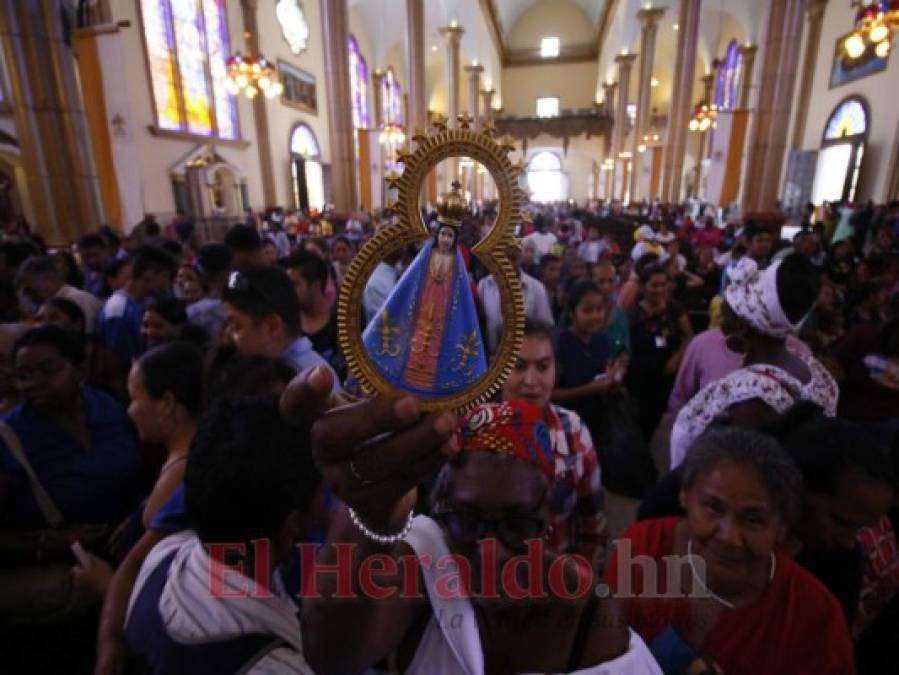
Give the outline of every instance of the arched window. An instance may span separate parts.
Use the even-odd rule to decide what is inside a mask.
[[[315,136],[311,128],[304,124],[298,124],[293,129],[290,136],[292,189],[295,207],[301,209],[313,208],[322,211],[325,202],[323,176],[319,147]]]
[[[561,161],[555,153],[544,151],[536,154],[532,157],[528,167],[527,179],[532,202],[552,202],[559,201],[565,198],[565,184]]]
[[[317,141],[311,129],[306,124],[301,124],[295,127],[290,139],[290,147],[292,153],[308,158],[318,158],[320,153]]]
[[[732,110],[737,106],[738,93],[743,65],[743,58],[736,40],[732,40],[729,45],[724,59],[719,68],[716,86],[714,103],[722,110]]]
[[[381,83],[382,118],[385,124],[390,124],[399,126],[403,126],[403,115],[402,90],[396,78],[392,68],[389,66]]]
[[[819,152],[812,196],[812,200],[816,205],[826,201],[855,200],[869,126],[869,107],[862,98],[854,96],[843,100],[834,110],[825,126],[821,148]]]
[[[353,125],[355,129],[369,128],[369,117],[367,104],[368,96],[368,71],[367,64],[361,53],[356,38],[351,34],[348,39],[350,81]]]
[[[845,100],[838,105],[827,122],[824,135],[824,142],[843,140],[855,136],[862,136],[867,133],[868,125],[868,117],[865,104],[861,99],[854,97]]]
[[[238,125],[235,101],[224,89],[225,66],[230,50],[225,0],[140,0],[147,58],[150,71],[157,126],[161,129],[235,140],[238,136]]]

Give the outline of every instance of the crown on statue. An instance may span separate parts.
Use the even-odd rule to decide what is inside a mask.
[[[461,226],[463,219],[469,212],[468,206],[461,191],[462,185],[458,181],[454,181],[451,185],[452,187],[451,191],[444,193],[437,207],[439,223],[449,225],[457,228]]]

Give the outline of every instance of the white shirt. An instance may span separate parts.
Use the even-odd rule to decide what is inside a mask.
[[[550,252],[552,248],[557,242],[557,237],[553,234],[549,232],[543,233],[536,231],[525,237],[523,241],[533,241],[536,247],[538,257],[542,257]]]
[[[397,271],[393,266],[382,262],[376,267],[368,281],[363,292],[363,303],[365,314],[366,325],[373,319],[397,283],[398,275]]]
[[[97,317],[103,305],[103,302],[90,293],[78,289],[66,284],[61,287],[57,292],[55,297],[66,299],[76,304],[81,309],[85,316],[85,325],[86,333],[90,335],[95,334]]]
[[[492,275],[481,280],[478,284],[478,295],[487,323],[486,336],[488,348],[491,352],[495,352],[499,345],[501,339],[504,322],[501,309],[501,302],[499,289]],[[520,277],[524,299],[525,313],[527,318],[551,326],[555,325],[546,289],[541,282],[521,271]]]
[[[445,568],[441,565],[422,566],[422,573],[432,610],[432,614],[405,675],[484,675],[485,668],[483,652],[477,620],[470,600],[460,595],[438,592],[441,581],[451,575],[460,575],[460,571],[451,556],[440,526],[427,516],[416,516],[406,540],[420,559],[427,559],[449,563]],[[663,675],[643,640],[635,633],[631,630],[628,650],[620,656],[610,661],[576,671],[576,675]]]
[[[589,241],[589,240],[580,244],[578,251],[578,256],[587,263],[596,263],[604,252],[608,247],[606,243],[602,240],[597,240]]]

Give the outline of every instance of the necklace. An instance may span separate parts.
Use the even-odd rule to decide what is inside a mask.
[[[730,609],[734,608],[735,604],[723,598],[716,594],[706,585],[696,569],[693,561],[692,546],[692,539],[688,539],[687,548],[687,557],[694,580],[708,593],[710,597],[722,605]],[[776,568],[776,558],[773,552],[770,555],[771,566],[769,576],[769,583],[773,580]]]

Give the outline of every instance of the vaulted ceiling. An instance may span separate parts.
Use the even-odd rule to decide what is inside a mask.
[[[653,104],[664,104],[670,95],[675,57],[679,0],[425,0],[425,33],[429,107],[442,108],[445,102],[446,43],[438,29],[456,20],[465,30],[461,45],[462,63],[476,60],[485,66],[485,85],[501,90],[495,102],[501,104],[502,69],[512,63],[524,63],[535,59],[541,36],[561,33],[563,57],[597,62],[598,76],[595,84],[598,100],[602,81],[616,79],[614,57],[623,50],[640,52],[640,26],[636,13],[646,5],[669,8],[659,30],[654,73],[660,84],[653,91]],[[400,80],[406,80],[406,0],[348,0],[351,13],[351,28],[368,36],[364,50],[372,68],[382,68],[390,64],[399,69]],[[731,38],[743,42],[757,42],[765,3],[760,0],[703,0],[697,62],[697,79],[724,50]]]
[[[494,8],[498,25],[504,40],[507,44],[516,25],[523,16],[536,5],[540,4],[541,0],[487,0]],[[597,29],[605,11],[607,11],[610,5],[614,5],[617,0],[573,0],[576,5],[580,7],[586,20],[593,29]]]

